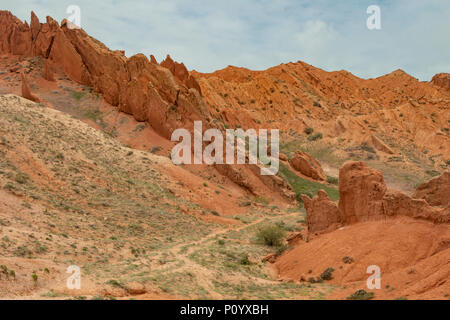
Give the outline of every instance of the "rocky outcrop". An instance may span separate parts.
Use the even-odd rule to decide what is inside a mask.
[[[189,88],[194,88],[201,94],[201,90],[200,86],[193,76],[190,75],[189,72],[183,63],[179,63],[174,61],[168,54],[166,59],[162,61],[160,65],[170,70],[170,71],[174,76],[177,80],[179,84],[182,84]],[[155,61],[156,63],[156,58]]]
[[[338,207],[335,202],[332,201],[324,190],[319,190],[317,196],[312,199],[306,195],[301,195],[301,197],[307,212],[307,218],[308,234],[314,234],[319,232],[330,231],[335,229],[343,222],[341,214]]]
[[[448,73],[439,73],[441,74],[437,74],[432,78],[431,83],[444,89],[450,91],[450,74]]]
[[[14,55],[25,55],[30,53],[32,40],[30,29],[27,23],[23,23],[8,11],[0,11],[0,53],[10,53]]]
[[[317,196],[311,199],[307,196],[302,195],[307,214],[308,234],[312,235],[337,229],[339,226],[368,221],[381,220],[396,216],[403,216],[430,221],[434,223],[450,223],[450,203],[444,208],[433,206],[423,199],[414,199],[398,191],[388,190],[385,183],[381,172],[371,168],[362,162],[347,162],[340,168],[339,177],[339,187],[340,199],[338,205],[331,201],[324,190],[320,190]],[[448,176],[445,174],[424,186],[422,190],[439,190],[437,197],[432,199],[439,203],[441,198],[448,202]]]
[[[384,209],[385,216],[407,216],[413,218],[427,220],[436,223],[450,223],[450,206],[446,209],[430,206],[425,200],[419,199],[414,199],[398,191],[388,191],[383,199]]]
[[[319,162],[308,154],[299,150],[295,154],[293,158],[289,160],[290,164],[294,169],[302,174],[315,180],[325,181],[326,177],[324,172]]]
[[[54,82],[55,80],[53,73],[49,64],[48,60],[46,60],[44,64],[44,79],[48,81]]]
[[[279,193],[286,200],[295,203],[295,193],[286,181],[276,175],[261,175],[260,172],[261,168],[255,164],[249,164],[244,166],[240,166],[224,164],[215,164],[214,166],[218,172],[227,177],[237,185],[245,189],[252,194],[258,196],[266,196],[266,193],[275,192]]]
[[[339,208],[343,215],[346,224],[382,218],[384,214],[382,200],[387,188],[381,172],[371,168],[362,162],[347,162],[339,169],[339,191],[340,197],[339,204]]]
[[[440,176],[434,178],[418,186],[415,192],[412,197],[418,199],[423,199],[427,201],[430,205],[435,206],[447,206],[450,202],[450,171],[446,171]]]
[[[39,103],[40,101],[40,99],[32,93],[30,87],[26,78],[24,74],[22,73],[21,72],[22,91],[22,97],[31,101]]]
[[[174,128],[187,127],[195,120],[209,120],[209,113],[203,101],[198,84],[191,76],[183,64],[177,63],[168,57],[162,65],[158,65],[153,57],[151,62],[144,55],[139,54],[127,59],[123,51],[111,51],[105,45],[91,37],[81,29],[68,29],[67,21],[63,20],[60,26],[53,18],[47,17],[46,23],[41,24],[36,16],[32,11],[31,18],[31,25],[22,22],[7,11],[0,11],[0,53],[30,56],[42,56],[52,64],[61,69],[74,81],[93,87],[95,91],[103,94],[105,100],[113,106],[118,106],[121,111],[131,114],[139,121],[148,121],[154,129],[164,137],[169,138]],[[47,66],[44,75],[47,80],[51,78]]]

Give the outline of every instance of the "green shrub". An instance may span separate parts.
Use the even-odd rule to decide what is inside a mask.
[[[271,246],[281,246],[285,233],[284,229],[277,225],[271,224],[273,225],[266,225],[262,227],[258,230],[257,235],[256,235],[258,240],[266,245]]]
[[[338,185],[339,181],[338,178],[329,176],[327,176],[327,182],[331,184]]]
[[[244,254],[241,258],[240,257],[239,264],[244,265],[249,265],[252,263],[249,260],[248,254]]]
[[[367,291],[360,289],[362,290],[358,290],[351,295],[346,298],[349,300],[369,300],[373,298],[374,297],[374,293],[372,292],[365,292]]]
[[[21,173],[17,173],[15,177],[15,181],[20,184],[25,184],[27,182],[28,178],[25,174]]]
[[[323,138],[323,134],[319,132],[313,135],[308,136],[308,140],[311,141],[315,141]]]
[[[310,127],[306,127],[304,130],[304,133],[308,135],[312,134],[314,131],[314,129]]]
[[[344,256],[342,260],[345,264],[350,264],[354,262],[354,259],[353,258],[348,256]]]
[[[323,272],[322,273],[320,276],[321,279],[325,280],[329,280],[333,279],[333,277],[332,273],[334,272],[334,268],[330,267],[328,268]]]
[[[112,280],[109,280],[105,283],[114,287],[121,288],[123,288],[123,285],[121,283],[114,279],[110,279]]]

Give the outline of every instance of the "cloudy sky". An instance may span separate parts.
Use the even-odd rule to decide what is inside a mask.
[[[81,10],[81,26],[91,35],[103,42],[112,49],[124,49],[128,57],[136,53],[154,54],[159,62],[168,53],[176,60],[184,62],[188,68],[203,72],[210,72],[232,65],[261,70],[283,63],[301,60],[329,71],[345,69],[363,78],[372,78],[400,69],[422,80],[430,80],[435,73],[450,72],[450,0],[249,0],[159,0],[130,0],[126,1],[110,0],[97,1],[93,0],[0,0],[0,8],[12,11],[20,19],[29,21],[30,10],[34,10],[42,22],[48,14],[59,21],[69,16],[66,12],[68,5],[78,5]],[[369,5],[378,5],[381,9],[381,30],[369,30],[365,23],[369,16],[366,12]]]

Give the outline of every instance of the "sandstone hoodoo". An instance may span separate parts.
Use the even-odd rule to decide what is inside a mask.
[[[371,168],[362,162],[348,162],[339,169],[339,190],[340,198],[338,204],[329,199],[325,191],[320,190],[317,196],[312,199],[305,195],[301,195],[307,214],[308,230],[310,235],[314,235],[320,232],[331,231],[343,226],[368,221],[384,220],[398,216],[404,216],[431,221],[435,223],[448,223],[450,219],[450,204],[447,208],[435,207],[441,204],[440,199],[448,193],[446,175],[432,180],[423,186],[419,187],[415,197],[419,197],[420,193],[424,198],[429,197],[427,189],[431,195],[435,195],[432,190],[436,190],[435,198],[431,198],[431,205],[424,200],[412,198],[398,191],[388,190],[381,172]]]
[[[339,206],[329,198],[325,191],[320,190],[314,199],[302,195],[307,214],[308,242],[296,242],[291,249],[276,259],[274,268],[282,280],[291,281],[330,282],[344,288],[335,292],[331,297],[340,298],[345,297],[366,284],[368,266],[374,265],[381,270],[384,289],[372,291],[377,298],[394,298],[393,295],[417,298],[425,298],[438,295],[445,295],[450,286],[448,282],[450,270],[449,260],[450,254],[449,238],[450,234],[450,204],[445,208],[431,206],[428,202],[422,199],[414,199],[398,191],[388,190],[380,171],[371,168],[362,162],[349,162],[340,167],[339,186],[340,195]],[[424,198],[434,191],[445,190],[446,178],[444,174],[418,188]],[[333,270],[333,277],[323,278],[324,270]],[[430,202],[437,204],[441,194],[437,192],[436,198],[431,198]],[[396,292],[389,290],[389,286],[395,286]]]
[[[342,224],[343,220],[338,207],[336,203],[332,201],[324,190],[319,190],[317,196],[312,199],[306,195],[302,195],[301,197],[307,212],[307,216],[308,234],[316,234],[319,232],[323,232],[336,229],[338,227]]]
[[[22,91],[22,97],[23,97],[34,102],[40,102],[39,98],[33,94],[32,93],[26,77],[23,73],[21,73]]]
[[[371,168],[362,162],[348,162],[341,167],[339,171],[339,192],[340,196],[339,205],[339,209],[343,214],[344,223],[348,224],[370,220],[383,218],[384,216],[382,200],[387,188],[381,172]]]

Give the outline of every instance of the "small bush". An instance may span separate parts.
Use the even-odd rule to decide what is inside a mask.
[[[15,177],[15,181],[20,184],[25,184],[27,182],[28,178],[25,174],[21,173],[17,173]]]
[[[344,257],[343,257],[342,261],[346,264],[350,264],[354,262],[354,259],[352,257],[346,256]]]
[[[257,203],[264,205],[267,205],[271,202],[268,199],[262,196],[258,196],[254,198],[254,201]]]
[[[308,140],[311,141],[315,141],[323,138],[323,134],[319,132],[313,135],[308,136]]]
[[[338,178],[329,176],[327,176],[327,182],[331,184],[338,185],[339,181]]]
[[[240,257],[239,264],[244,265],[249,265],[252,263],[249,260],[248,254],[244,254],[241,258]]]
[[[314,131],[314,129],[310,127],[306,127],[304,130],[304,133],[308,135],[312,134]]]
[[[362,290],[358,290],[351,295],[346,298],[349,300],[369,300],[373,298],[374,297],[374,293],[372,292],[365,292],[367,291],[360,289]]]
[[[284,237],[285,233],[284,229],[277,225],[267,225],[262,227],[258,230],[258,231],[256,236],[258,240],[268,246],[281,246],[282,244],[282,240]]]
[[[334,268],[330,267],[328,268],[323,272],[322,273],[320,276],[321,279],[325,280],[329,280],[333,279],[333,277],[332,273],[334,272]]]
[[[123,288],[123,285],[116,280],[114,279],[110,279],[112,280],[109,280],[105,283],[114,287],[121,288]]]
[[[162,147],[158,146],[154,146],[156,147],[152,147],[150,150],[150,153],[154,153],[153,154],[162,150]]]
[[[320,277],[314,278],[315,277],[310,277],[308,280],[308,282],[312,284],[317,283],[322,283],[323,281],[324,280]]]

